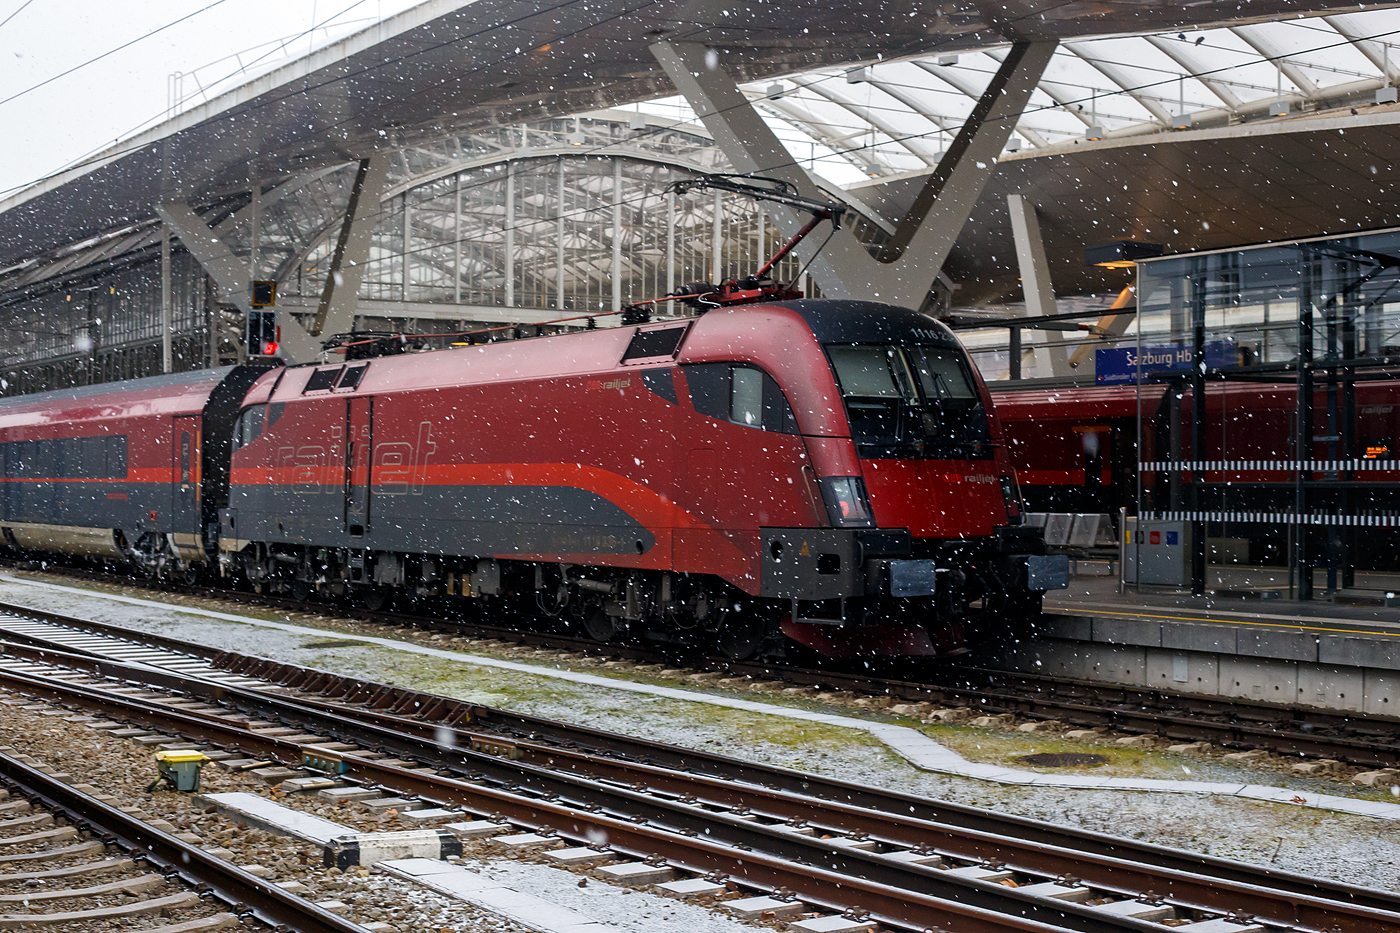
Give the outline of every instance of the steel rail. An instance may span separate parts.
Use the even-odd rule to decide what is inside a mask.
[[[1366,767],[1400,767],[1400,717],[1332,712],[1290,704],[1272,704],[1241,698],[1217,699],[1167,691],[1038,675],[959,667],[951,676],[958,679],[982,678],[985,684],[910,681],[825,669],[813,669],[704,657],[701,665],[732,674],[906,700],[970,706],[986,713],[1009,712],[1086,727],[1110,727],[1124,732],[1159,734],[1185,741],[1207,740],[1228,748],[1262,748],[1278,754],[1341,760]],[[557,633],[534,632],[464,620],[431,620],[401,613],[348,611],[331,603],[316,603],[318,611],[406,627],[476,634],[533,646],[621,657],[638,661],[675,661],[675,655],[643,646],[608,643]],[[304,612],[308,604],[289,598],[208,587],[180,586],[180,592]],[[64,567],[64,573],[81,578],[111,582],[113,575]],[[1345,730],[1354,735],[1325,734]],[[1076,694],[1062,698],[1061,690]],[[129,577],[115,577],[130,585]]]
[[[612,850],[641,858],[660,858],[694,872],[730,874],[751,885],[840,911],[856,907],[887,924],[913,930],[949,928],[970,933],[1060,933],[1064,931],[1157,931],[1155,924],[1100,914],[1080,918],[1087,908],[1055,902],[1030,904],[1032,899],[1009,888],[965,878],[939,878],[921,866],[886,865],[875,877],[861,877],[841,870],[859,862],[854,853],[832,853],[831,866],[797,863],[791,856],[800,854],[795,845],[787,855],[758,849],[765,832],[741,819],[603,784],[575,783],[570,797],[551,791],[548,799],[532,799],[519,790],[499,789],[439,775],[430,775],[346,753],[350,779],[482,813],[585,844],[603,838]],[[0,670],[0,680],[24,691],[118,715],[197,740],[287,762],[299,762],[303,745],[198,714],[158,708],[142,700],[36,675]],[[382,729],[392,748],[411,744]],[[1068,918],[1072,924],[1046,922],[1036,916]],[[358,735],[353,725],[342,720],[340,732]],[[937,896],[928,889],[954,893],[958,901]],[[646,824],[664,816],[671,818],[671,825]],[[918,877],[922,889],[907,887],[910,877]],[[1009,914],[1007,900],[1015,910],[1031,916]],[[112,670],[112,662],[93,661]],[[726,829],[724,841],[713,837]]]
[[[364,933],[364,928],[214,856],[205,851],[86,794],[6,754],[0,753],[0,777],[24,796],[39,803],[47,811],[64,813],[80,828],[95,832],[105,842],[115,845],[152,863],[167,878],[175,877],[204,896],[211,896],[227,904],[236,915],[253,917],[274,928],[301,933]]]
[[[802,795],[900,815],[912,819],[1020,839],[1042,847],[1072,847],[1079,852],[1154,866],[1195,876],[1205,868],[1213,879],[1288,892],[1312,891],[1324,899],[1387,912],[1396,909],[1396,897],[1387,893],[1077,829],[1053,827],[1033,820],[871,788],[809,774],[631,738],[536,717],[476,706],[452,699],[206,647],[54,614],[30,611],[30,615],[50,618],[54,623],[96,630],[163,649],[194,654],[221,663],[228,670],[303,691],[318,691],[333,699],[327,702],[302,695],[296,701],[334,716],[346,715],[345,704],[360,704],[350,714],[406,731],[408,714],[435,726],[475,724],[506,736],[551,741],[554,749],[575,746],[728,781],[785,789]],[[244,699],[264,715],[283,715],[259,693]],[[170,689],[180,689],[177,678],[160,684]],[[548,757],[548,748],[537,753]]]
[[[1306,929],[1400,930],[1400,916],[1389,910],[1339,910],[1338,905],[1291,890],[1224,882],[1189,873],[1152,868],[1119,858],[1088,857],[1072,850],[914,820],[902,814],[881,813],[827,802],[818,821],[825,828],[858,833],[902,848],[927,847],[964,859],[1020,862],[1016,867],[1034,874],[1076,874],[1083,882],[1122,896],[1163,896],[1181,902],[1181,906],[1213,912],[1238,912],[1241,902],[1265,920]],[[590,781],[637,782],[681,799],[685,807],[668,802],[658,805],[651,794],[632,796],[621,804],[594,798],[585,802],[592,807],[605,806],[675,828],[682,833],[705,834],[744,849],[760,848],[788,859],[878,880],[893,887],[909,887],[908,874],[924,875],[922,885],[936,887],[950,878],[937,870],[903,864],[893,873],[880,857],[810,840],[780,828],[757,827],[750,819],[694,812],[689,803],[700,789],[711,803],[758,811],[794,825],[812,816],[813,799],[783,791],[746,788],[728,781],[684,776],[652,766],[605,761],[589,762],[589,756],[549,746],[516,743],[557,768],[560,758],[568,758]],[[308,719],[305,699],[294,701],[201,682],[185,692],[246,706],[249,700],[261,715],[273,715],[319,731],[333,731],[347,713],[342,707]],[[506,763],[489,755],[468,755],[476,780],[486,777],[551,798],[580,795],[577,788],[530,763]],[[399,717],[378,717],[393,741],[407,734],[410,740],[385,747],[421,758],[444,757],[439,753],[423,754],[442,740],[421,723]],[[37,660],[75,663],[96,673],[140,679],[142,668],[43,649],[31,649],[27,654]],[[1091,927],[1103,916],[1089,907],[1064,907],[1059,922],[1077,930],[1084,921]],[[997,900],[1006,897],[1006,889],[979,881],[968,886],[983,886]],[[979,900],[974,892],[939,891],[965,902]],[[1042,901],[1023,906],[1022,913],[1037,918]],[[360,743],[374,742],[374,735],[345,735]],[[160,674],[155,678],[164,682],[187,680],[178,675]],[[450,755],[459,769],[464,756]]]

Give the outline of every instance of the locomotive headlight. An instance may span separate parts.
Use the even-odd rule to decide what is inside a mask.
[[[1019,490],[1014,476],[1002,476],[1000,480],[1009,524],[1022,524],[1023,518]]]
[[[819,480],[823,498],[831,522],[834,527],[873,527],[875,523],[862,478],[857,477],[826,477]]]

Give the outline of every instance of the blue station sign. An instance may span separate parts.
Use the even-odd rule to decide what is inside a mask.
[[[1125,347],[1095,350],[1096,385],[1136,385],[1140,365],[1144,382],[1161,381],[1161,377],[1153,374],[1172,373],[1189,373],[1192,361],[1192,348],[1188,346],[1154,346],[1150,347]],[[1238,361],[1234,341],[1221,340],[1207,342],[1204,347],[1207,367],[1214,368],[1236,365]]]

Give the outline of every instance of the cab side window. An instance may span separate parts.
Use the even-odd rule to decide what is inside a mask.
[[[700,414],[741,425],[784,434],[799,434],[795,417],[781,389],[771,376],[754,366],[735,363],[703,363],[683,365],[695,409]]]
[[[264,421],[264,415],[265,405],[252,405],[243,410],[236,424],[234,434],[234,450],[241,449],[254,441],[262,432]]]

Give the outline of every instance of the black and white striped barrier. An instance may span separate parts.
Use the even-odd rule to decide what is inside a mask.
[[[370,866],[381,860],[412,858],[441,859],[463,853],[462,841],[448,829],[427,829],[392,832],[352,834],[333,838],[323,849],[323,864],[327,867],[346,868],[356,866]]]

